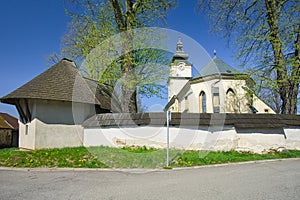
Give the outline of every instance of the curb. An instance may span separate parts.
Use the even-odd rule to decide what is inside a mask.
[[[290,161],[290,160],[295,161],[300,161],[300,158],[285,158],[283,159],[277,159],[263,160],[249,161],[243,162],[229,163],[217,164],[207,165],[188,167],[180,167],[169,169],[164,169],[160,168],[156,169],[138,168],[129,169],[127,168],[27,168],[5,167],[0,167],[0,171],[10,171],[29,172],[122,172],[126,173],[127,172],[140,174],[138,173],[156,172],[177,171],[184,170],[188,170],[205,168],[222,167],[239,165],[256,164],[267,163],[271,162]]]

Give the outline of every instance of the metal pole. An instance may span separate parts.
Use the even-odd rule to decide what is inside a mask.
[[[171,113],[170,112],[172,111],[168,110],[167,113],[167,154],[166,165],[168,168],[169,164],[169,127],[170,115]]]

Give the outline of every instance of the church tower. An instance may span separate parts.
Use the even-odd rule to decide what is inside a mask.
[[[170,73],[168,83],[168,101],[175,95],[179,94],[178,93],[183,87],[192,77],[192,64],[187,61],[189,57],[189,55],[184,52],[183,49],[183,44],[180,37],[179,38],[177,43],[176,52],[173,56],[170,66]]]

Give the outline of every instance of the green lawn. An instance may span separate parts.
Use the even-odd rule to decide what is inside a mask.
[[[141,147],[137,148],[121,148],[99,147],[92,147],[88,148],[84,147],[79,147],[75,148],[47,149],[28,151],[22,151],[16,148],[0,150],[0,166],[15,167],[51,167],[49,168],[57,167],[88,168],[163,168],[166,164],[166,150]],[[300,151],[296,150],[290,150],[284,153],[255,154],[249,153],[240,153],[235,151],[223,152],[188,151],[170,150],[170,165],[173,167],[179,167],[194,166],[214,164],[247,161],[267,159],[288,158],[293,158],[300,157]]]

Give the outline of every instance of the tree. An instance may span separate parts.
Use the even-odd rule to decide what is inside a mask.
[[[237,52],[237,59],[241,59],[243,66],[247,63],[251,63],[252,74],[257,76],[253,78],[259,81],[259,95],[266,93],[271,93],[273,104],[277,111],[286,114],[297,114],[297,97],[299,92],[300,72],[300,3],[296,0],[226,0],[222,1],[210,0],[200,0],[199,3],[201,10],[208,13],[211,24],[211,29],[220,36],[228,39],[230,45],[232,43],[236,46]]]
[[[78,61],[85,60],[86,73],[90,78],[98,79],[101,83],[105,83],[115,87],[118,83],[120,86],[120,96],[122,111],[132,113],[137,112],[137,91],[143,95],[159,95],[164,86],[155,84],[162,80],[168,72],[158,67],[152,67],[156,62],[166,66],[168,62],[165,52],[152,48],[147,48],[147,44],[153,43],[152,39],[156,37],[158,42],[160,36],[150,32],[144,33],[152,36],[148,40],[144,37],[140,37],[141,31],[137,33],[134,29],[158,25],[163,25],[166,14],[169,8],[175,7],[175,0],[106,0],[102,1],[92,0],[70,0],[66,2],[66,11],[72,20],[69,26],[69,32],[63,37],[61,53],[63,54],[59,57],[65,56]],[[141,46],[141,42],[144,49],[137,49],[136,46]],[[52,58],[58,56],[54,54]]]

